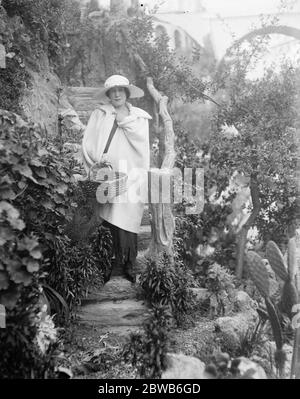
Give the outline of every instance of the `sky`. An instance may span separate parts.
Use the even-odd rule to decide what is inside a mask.
[[[209,13],[223,15],[223,16],[246,15],[250,15],[263,13],[267,13],[278,12],[279,7],[282,3],[290,5],[294,5],[294,9],[297,8],[300,12],[300,0],[199,0]],[[150,5],[160,3],[164,3],[163,8],[165,11],[174,4],[174,0],[146,0],[145,2]],[[181,2],[189,12],[189,3],[191,4],[195,2],[192,0],[181,0]]]
[[[208,12],[214,13],[226,16],[241,15],[243,14],[248,15],[276,12],[278,11],[282,2],[281,0],[218,0],[203,0],[202,3]],[[294,7],[299,6],[300,0],[294,1],[292,0],[284,3],[292,4],[295,3]]]

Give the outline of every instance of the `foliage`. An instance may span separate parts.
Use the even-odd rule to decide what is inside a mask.
[[[130,342],[124,347],[124,351],[123,353],[126,360],[130,360],[134,366],[136,366],[142,378],[160,378],[162,372],[166,367],[166,355],[168,351],[170,336],[170,329],[172,325],[172,317],[169,308],[161,304],[155,304],[150,312],[150,316],[143,325],[143,333],[134,333],[131,335]]]
[[[215,263],[209,267],[206,278],[206,287],[210,294],[209,296],[210,300],[210,312],[211,316],[223,316],[229,313],[232,309],[232,301],[233,293],[235,288],[234,281],[234,276],[228,272],[225,268],[216,263]]]
[[[295,217],[296,205],[296,182],[294,173],[297,159],[296,155],[295,130],[297,123],[297,84],[299,75],[296,69],[283,64],[280,74],[268,69],[263,78],[253,81],[239,80],[236,85],[227,86],[228,96],[217,113],[215,119],[215,132],[210,142],[210,167],[216,171],[220,185],[228,184],[228,179],[236,171],[250,177],[250,183],[258,190],[257,201],[259,201],[260,211],[254,222],[260,237],[265,241],[275,238],[281,242],[285,240],[289,223]],[[239,133],[237,137],[228,137],[220,133],[220,128],[223,123],[235,126]],[[233,76],[237,79],[238,73]]]
[[[73,16],[76,16],[75,9],[77,13],[77,19],[79,16],[79,3],[74,0],[3,0],[2,4],[9,17],[19,16],[27,30],[31,35],[31,40],[35,43],[35,47],[41,45],[43,50],[48,54],[49,58],[55,63],[60,60],[61,54],[66,42],[66,34],[65,30],[66,20],[66,12],[73,8]]]
[[[80,16],[80,10],[77,0],[33,0],[3,0],[0,7],[0,33],[6,52],[6,68],[0,70],[0,89],[1,93],[0,108],[9,110],[15,112],[21,113],[20,101],[27,88],[30,89],[30,74],[28,70],[39,71],[44,68],[48,68],[49,63],[57,70],[60,64],[64,62],[65,55],[68,45],[66,38],[66,33],[69,23],[69,18],[74,19],[74,25]]]
[[[232,269],[235,263],[235,236],[228,226],[227,218],[232,211],[231,205],[232,195],[220,203],[215,202],[210,197],[211,188],[217,186],[216,171],[209,169],[209,157],[205,156],[207,149],[206,143],[201,145],[199,141],[191,141],[186,131],[181,128],[180,124],[175,124],[176,134],[176,148],[177,156],[175,166],[183,170],[183,168],[204,168],[204,194],[205,202],[203,210],[201,214],[189,215],[185,214],[185,204],[179,204],[175,206],[176,212],[176,219],[175,238],[180,243],[179,248],[180,255],[202,284],[205,278],[208,266],[216,262],[227,268]],[[210,247],[211,253],[208,255],[203,253]]]
[[[107,275],[110,268],[111,250],[112,245],[111,240],[111,236],[108,230],[101,226],[89,237],[88,242],[75,242],[64,236],[60,236],[54,239],[52,243],[49,243],[49,247],[46,253],[49,260],[49,266],[45,269],[48,273],[47,283],[52,287],[67,301],[68,305],[71,309],[76,305],[80,304],[81,299],[87,295],[88,289],[101,286],[103,284],[105,275]]]
[[[1,332],[1,345],[7,345],[1,351],[5,353],[0,366],[7,369],[2,375],[43,378],[52,372],[51,347],[44,354],[37,351],[41,324],[38,318],[40,311],[41,285],[45,286],[45,292],[49,294],[51,309],[59,314],[59,308],[53,304],[53,297],[62,303],[66,300],[70,308],[79,303],[90,285],[103,283],[103,276],[110,264],[111,237],[105,229],[101,228],[95,231],[88,242],[76,243],[66,236],[65,231],[75,207],[83,199],[76,197],[68,159],[58,152],[49,142],[47,147],[39,135],[37,126],[24,122],[18,115],[5,111],[0,112],[0,169],[1,173],[0,196],[0,303],[6,306],[8,316],[7,321],[8,327]],[[66,313],[56,315],[55,321],[66,322]]]
[[[295,251],[294,242],[295,238],[289,239],[289,267],[286,266],[281,252],[275,243],[271,241],[267,242],[266,252],[266,256],[269,261],[272,268],[277,275],[284,280],[284,284],[280,301],[277,306],[270,300],[269,285],[269,279],[266,267],[262,259],[256,252],[248,251],[247,256],[247,263],[250,275],[262,296],[264,297],[269,319],[276,345],[275,362],[280,374],[282,375],[285,359],[285,352],[282,350],[284,337],[283,332],[283,328],[288,328],[290,324],[286,324],[285,314],[292,320],[292,309],[294,305],[298,303],[298,293],[295,284]],[[297,373],[298,371],[294,369],[291,373]]]
[[[202,99],[205,86],[201,79],[197,78],[193,72],[191,67],[185,58],[177,59],[175,52],[170,50],[169,45],[169,38],[166,34],[154,38],[153,20],[151,16],[145,16],[142,18],[134,18],[128,22],[129,36],[129,44],[133,52],[139,54],[147,66],[148,70],[148,76],[152,77],[156,87],[171,99],[179,97],[185,101],[194,101],[198,99]],[[139,79],[144,86],[145,77],[140,74]]]
[[[0,329],[0,348],[1,352],[0,365],[0,374],[2,379],[11,378],[54,378],[54,365],[53,357],[55,346],[50,345],[44,353],[40,351],[39,347],[34,343],[39,333],[39,325],[38,314],[40,310],[39,305],[39,288],[36,279],[31,285],[23,289],[15,307],[6,311],[6,329]]]
[[[150,304],[152,306],[160,305],[169,308],[174,318],[178,324],[182,323],[183,317],[192,309],[193,303],[192,295],[189,289],[193,283],[193,279],[187,268],[178,259],[172,264],[167,254],[163,253],[159,259],[149,261],[146,269],[140,277],[140,283],[144,293],[145,298]]]
[[[64,65],[60,73],[61,79],[69,85],[89,85],[102,84],[106,77],[112,74],[122,74],[127,76],[142,88],[146,89],[146,76],[152,76],[156,87],[167,95],[172,100],[176,97],[180,97],[187,101],[202,99],[205,86],[200,78],[195,76],[187,60],[183,58],[178,60],[175,53],[168,46],[169,37],[161,37],[155,38],[153,23],[153,17],[149,15],[128,17],[123,19],[118,19],[102,10],[102,17],[99,16],[97,22],[93,23],[86,15],[77,26],[76,34],[71,32],[68,38],[70,46]],[[148,72],[140,70],[136,62],[136,56],[142,57]],[[150,102],[149,95],[145,89],[146,97],[143,101]],[[95,54],[100,63],[95,64]]]
[[[6,69],[0,69],[0,90],[1,94],[0,101],[0,109],[7,109],[13,112],[19,112],[19,101],[24,91],[24,83],[28,82],[29,78],[28,74],[24,68],[22,61],[22,59],[18,57],[14,57],[13,59],[8,59],[6,62]],[[11,48],[12,53],[15,48]]]
[[[16,115],[6,112],[2,112],[1,149],[1,173],[3,177],[0,188],[1,200],[1,223],[3,227],[1,231],[1,300],[4,305],[13,307],[17,300],[22,286],[27,286],[31,283],[33,274],[37,272],[42,273],[41,278],[45,278],[70,304],[78,303],[90,282],[97,281],[94,276],[103,274],[109,266],[109,236],[103,230],[99,231],[92,236],[90,243],[75,246],[74,242],[65,236],[65,229],[77,204],[67,158],[63,158],[50,144],[46,148],[35,127],[20,120]],[[48,271],[48,276],[43,275]],[[87,253],[92,256],[86,257]],[[80,196],[77,201],[81,200]]]

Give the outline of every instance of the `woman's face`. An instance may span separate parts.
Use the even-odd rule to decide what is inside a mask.
[[[112,105],[116,108],[118,108],[122,106],[126,103],[127,98],[125,89],[123,88],[125,87],[115,87],[111,89],[110,89],[108,93],[108,97],[110,98]]]

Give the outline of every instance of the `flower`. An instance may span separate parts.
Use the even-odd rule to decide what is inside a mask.
[[[53,318],[49,315],[45,315],[46,310],[46,306],[45,304],[42,308],[41,312],[39,312],[37,316],[38,330],[35,340],[40,350],[43,354],[45,354],[51,344],[57,341],[57,338],[58,332],[53,321]]]
[[[226,122],[223,126],[222,124],[221,130],[222,134],[226,136],[227,138],[231,138],[236,137],[240,135],[238,131],[235,127],[236,126],[232,125],[228,126]]]

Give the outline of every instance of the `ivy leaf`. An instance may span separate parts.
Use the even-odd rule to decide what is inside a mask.
[[[38,246],[39,244],[37,240],[33,238],[25,237],[23,239],[18,242],[18,249],[21,250],[26,250],[29,252],[30,252]]]
[[[11,223],[12,227],[13,227],[18,230],[21,231],[25,228],[25,223],[20,219],[15,219],[17,220],[12,220]]]
[[[16,195],[12,189],[8,188],[3,188],[5,189],[0,189],[0,195],[3,200],[12,200],[14,199]]]
[[[6,242],[11,240],[14,239],[14,235],[11,229],[9,228],[2,227],[0,231],[0,246],[5,244]]]
[[[26,186],[26,182],[22,180],[18,182],[18,186],[21,190],[22,189]]]
[[[20,292],[17,287],[18,286],[14,286],[7,291],[1,294],[0,297],[0,303],[4,305],[7,309],[12,309],[16,304],[20,296]]]
[[[42,201],[41,204],[45,209],[47,209],[51,210],[55,208],[54,204],[49,200],[45,200],[47,201]]]
[[[67,185],[63,183],[59,183],[56,187],[56,191],[61,194],[65,194],[68,188],[68,186]]]
[[[28,165],[24,165],[18,164],[14,166],[13,165],[13,170],[16,171],[17,171],[23,176],[31,180],[35,183],[39,185],[40,183],[33,177],[32,170]]]
[[[40,167],[44,167],[44,164],[38,159],[33,159],[31,160],[30,161],[30,165],[32,165],[38,168]]]
[[[31,168],[27,165],[16,164],[18,165],[14,165],[13,168],[14,171],[17,171],[22,175],[28,178],[31,178],[32,176],[32,172]]]
[[[23,230],[25,227],[25,223],[20,219],[19,218],[19,211],[14,207],[12,205],[5,201],[1,201],[0,204],[0,214],[1,214],[6,211],[7,218],[12,227],[13,227],[18,230]]]
[[[0,290],[3,290],[8,288],[9,286],[9,278],[8,274],[4,271],[0,271]]]
[[[22,270],[17,271],[11,275],[11,279],[17,284],[24,284],[24,286],[28,286],[31,283],[32,279],[32,275],[28,272],[26,270]]]
[[[37,261],[29,260],[26,263],[26,265],[28,272],[33,273],[38,271],[39,269],[39,263]]]
[[[46,168],[39,168],[35,170],[35,173],[41,178],[46,179],[47,175],[45,169]]]
[[[31,251],[30,250],[30,255],[35,259],[41,259],[42,257],[42,253],[39,249],[35,249]]]
[[[44,148],[39,148],[38,151],[38,156],[41,157],[46,156],[44,155],[49,155],[49,152]]]

